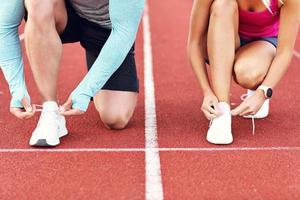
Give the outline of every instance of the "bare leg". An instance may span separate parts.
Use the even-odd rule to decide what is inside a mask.
[[[211,15],[210,19],[207,39],[208,45],[208,55],[211,67],[212,85],[215,94],[220,102],[225,102],[229,104],[230,100],[230,87],[231,83],[233,66],[235,54],[235,49],[239,47],[240,43],[238,33],[238,8],[237,4],[235,0],[215,0],[211,7]]]
[[[28,11],[28,21],[25,30],[25,39],[27,52],[35,80],[40,93],[44,101],[56,101],[56,90],[58,73],[62,52],[62,44],[59,36],[59,32],[62,32],[66,25],[67,21],[67,15],[64,0],[45,0],[41,1],[25,0],[25,4]]]
[[[134,92],[117,91],[107,90],[102,90],[96,94],[94,98],[94,102],[97,110],[98,110],[101,119],[105,126],[110,129],[122,129],[126,127],[132,116],[134,112],[136,105],[138,93]]]

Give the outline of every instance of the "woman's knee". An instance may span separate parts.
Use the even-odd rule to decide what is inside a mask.
[[[243,65],[237,63],[234,67],[234,78],[237,83],[243,87],[249,89],[254,89],[260,85],[263,81],[265,77],[265,74],[259,71],[253,69],[252,71],[251,68],[252,67],[246,67],[245,64]]]
[[[226,17],[230,17],[234,15],[237,12],[238,8],[237,2],[234,0],[214,0],[214,1],[211,7],[211,15],[214,17],[222,18]]]

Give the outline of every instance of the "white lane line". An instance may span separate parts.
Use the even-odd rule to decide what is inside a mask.
[[[19,35],[19,40],[22,41],[23,41],[25,37],[24,34],[25,33],[23,33]]]
[[[27,148],[29,149],[23,148],[6,148],[8,149],[3,148],[5,149],[0,149],[0,153],[37,153],[41,152],[54,153],[82,153],[97,152],[104,153],[117,152],[115,153],[124,152],[147,152],[148,150],[144,148],[70,148],[66,149],[64,148],[58,149],[60,148],[54,149],[48,148]],[[283,147],[229,147],[201,148],[152,148],[151,151],[160,152],[224,152],[233,151],[237,152],[258,151],[300,151],[300,147],[285,147],[281,146]]]
[[[78,153],[99,152],[105,153],[106,152],[145,152],[145,149],[143,148],[77,148],[63,149],[39,148],[23,149],[19,149],[15,148],[17,149],[0,149],[0,153],[30,153],[47,152],[52,153],[50,152],[57,153],[73,153],[71,152]]]
[[[295,50],[294,49],[293,53],[295,57],[300,58],[300,52],[297,51]]]
[[[153,73],[153,60],[151,42],[150,23],[148,6],[148,2],[146,0],[145,10],[143,18],[143,34],[144,44],[144,76],[145,98],[145,161],[145,169],[146,173],[145,188],[145,200],[163,200],[163,190],[161,174],[160,159],[158,147],[157,136],[156,108],[155,101],[155,91]]]

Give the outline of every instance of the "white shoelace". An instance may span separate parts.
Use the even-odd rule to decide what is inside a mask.
[[[43,105],[34,104],[36,108],[36,110],[34,111],[39,112],[43,112]],[[59,107],[60,111],[62,108],[63,107]]]
[[[36,112],[42,112],[43,110],[43,105],[40,105],[34,104],[36,108]]]
[[[255,132],[255,120],[254,115],[248,115],[251,117],[252,121],[252,133],[254,136]],[[248,98],[248,94],[245,94],[241,95],[241,100],[244,101]]]
[[[211,119],[209,123],[209,126],[210,128],[213,122],[213,119]]]

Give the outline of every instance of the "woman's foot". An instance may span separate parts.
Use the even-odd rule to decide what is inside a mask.
[[[213,144],[229,144],[233,142],[233,138],[231,130],[231,113],[230,106],[225,102],[221,102],[217,105],[219,105],[219,108],[222,113],[223,114],[219,117],[213,120],[209,129],[207,133],[207,141]]]

